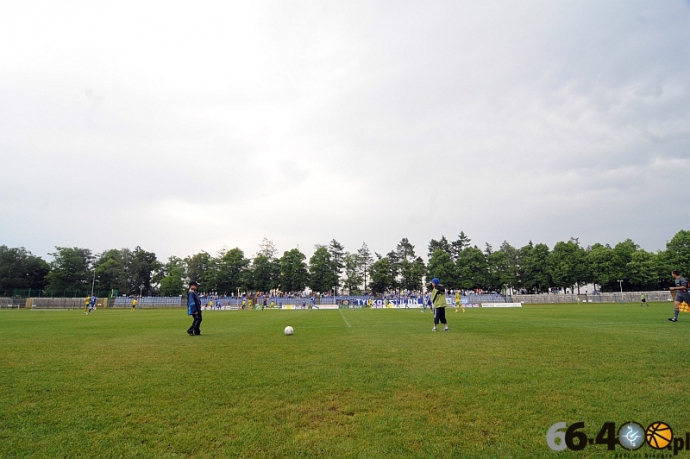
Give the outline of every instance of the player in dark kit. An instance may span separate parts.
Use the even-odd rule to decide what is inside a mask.
[[[190,290],[187,297],[188,307],[188,315],[193,315],[193,322],[187,332],[190,336],[200,335],[200,324],[202,321],[201,302],[197,293],[197,290],[199,285],[195,280],[190,283]]]
[[[688,293],[688,281],[680,275],[679,271],[675,270],[672,271],[672,275],[675,279],[675,287],[671,287],[670,290],[677,292],[675,297],[674,310],[674,317],[667,319],[672,322],[677,322],[681,303],[684,302],[690,304],[690,293]]]

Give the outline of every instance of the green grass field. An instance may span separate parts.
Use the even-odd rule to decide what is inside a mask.
[[[600,444],[578,451],[551,452],[544,438],[549,427],[556,422],[585,422],[584,432],[594,438],[603,422],[637,421],[645,427],[653,421],[666,421],[678,434],[690,431],[688,387],[690,380],[690,314],[681,314],[679,323],[667,322],[673,307],[668,303],[641,308],[636,304],[526,306],[520,309],[470,309],[464,314],[447,311],[452,331],[431,333],[432,315],[415,310],[249,311],[205,311],[201,337],[186,336],[190,321],[183,310],[98,310],[86,317],[82,311],[0,311],[0,457],[283,457],[287,456],[360,457],[615,457]],[[286,324],[296,328],[293,337],[282,334]],[[637,454],[653,452],[646,444]]]

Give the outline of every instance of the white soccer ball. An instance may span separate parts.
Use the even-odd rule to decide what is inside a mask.
[[[293,327],[289,326],[286,326],[284,330],[285,335],[291,335],[295,332],[294,331]]]

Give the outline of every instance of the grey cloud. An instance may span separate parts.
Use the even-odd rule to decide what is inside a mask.
[[[281,251],[298,244],[305,251],[334,237],[353,250],[366,240],[375,251],[388,252],[401,237],[409,237],[422,254],[429,239],[465,231],[477,243],[544,241],[550,243],[575,235],[588,244],[633,238],[647,249],[657,249],[688,221],[688,211],[672,211],[677,184],[668,178],[670,168],[687,168],[690,116],[688,3],[600,2],[557,3],[541,1],[500,4],[457,2],[301,2],[262,4],[145,5],[133,16],[127,3],[117,8],[87,3],[60,7],[49,3],[31,23],[10,23],[7,17],[28,17],[20,3],[0,19],[0,52],[5,56],[0,77],[0,219],[5,243],[47,253],[53,245],[86,245],[96,250],[139,244],[164,256],[238,245],[251,253],[264,235],[277,241]],[[99,216],[99,228],[81,224],[74,214],[95,211]],[[102,27],[83,20],[85,16],[110,18]]]

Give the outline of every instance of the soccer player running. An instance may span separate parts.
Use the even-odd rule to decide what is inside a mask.
[[[645,293],[641,293],[640,304],[641,307],[645,305],[649,306],[646,300],[646,296]]]
[[[446,308],[445,289],[440,283],[439,278],[433,278],[431,282],[432,291],[431,292],[431,300],[434,310],[434,326],[432,331],[437,331],[437,326],[439,322],[445,325],[444,331],[450,331],[446,320],[445,311]]]
[[[87,315],[91,313],[90,312],[96,308],[97,297],[93,295],[89,298],[88,309],[88,310],[86,313]]]
[[[133,312],[136,308],[138,303],[136,298],[135,296],[131,303],[131,309]]]
[[[458,308],[461,308],[463,313],[465,312],[465,308],[462,304],[462,302],[461,295],[459,291],[455,291],[455,311],[453,312],[457,313],[458,312]]]
[[[187,295],[188,305],[188,315],[193,316],[193,321],[187,332],[190,336],[201,335],[200,330],[200,324],[202,321],[201,302],[197,292],[199,284],[195,281],[191,281],[189,285],[190,290]]]
[[[675,270],[671,272],[675,280],[675,287],[671,287],[670,290],[677,292],[675,297],[674,310],[674,317],[667,319],[672,322],[677,322],[680,308],[680,304],[684,301],[690,305],[690,293],[688,293],[688,281],[680,275],[679,271]]]

